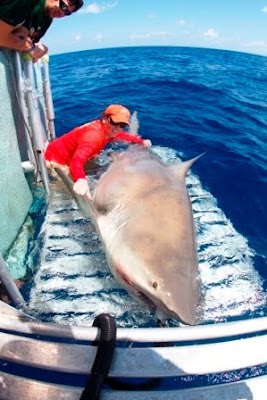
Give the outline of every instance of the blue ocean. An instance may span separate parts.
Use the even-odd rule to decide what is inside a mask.
[[[106,106],[113,103],[120,103],[126,106],[132,111],[137,110],[140,124],[139,132],[143,137],[150,138],[154,145],[172,148],[183,154],[186,160],[206,150],[206,156],[195,165],[195,170],[204,185],[216,198],[219,205],[238,231],[246,237],[259,258],[257,262],[258,270],[266,278],[265,260],[267,255],[266,236],[267,220],[265,210],[267,195],[267,92],[266,88],[267,76],[267,57],[227,51],[195,48],[165,47],[139,47],[85,51],[54,56],[50,58],[51,81],[56,115],[56,131],[59,136],[76,126],[97,118]]]
[[[50,75],[56,118],[55,122],[57,137],[78,126],[100,117],[102,110],[112,103],[124,104],[135,116],[135,127],[143,138],[148,138],[153,142],[152,150],[168,163],[186,160],[206,152],[193,166],[187,178],[187,185],[192,204],[197,236],[199,267],[202,284],[203,308],[202,324],[266,316],[267,269],[266,232],[267,223],[265,209],[267,194],[267,93],[266,89],[267,73],[267,58],[249,54],[218,50],[176,47],[138,47],[134,48],[102,49],[50,56]],[[118,326],[131,327],[157,326],[155,317],[129,297],[111,275],[99,240],[90,222],[83,219],[74,201],[67,190],[57,182],[52,183],[51,198],[38,234],[31,244],[28,254],[28,268],[33,271],[33,280],[30,286],[25,284],[26,297],[31,308],[42,320],[91,326],[95,316],[102,312],[109,312],[115,316]],[[106,150],[99,156],[98,169],[88,172],[88,178],[94,184],[108,164]],[[170,326],[176,325],[176,321],[171,321]]]

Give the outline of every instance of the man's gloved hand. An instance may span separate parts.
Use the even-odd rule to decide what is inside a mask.
[[[142,143],[144,147],[150,147],[152,144],[150,140],[148,139],[143,140],[143,143]]]
[[[89,186],[87,181],[88,180],[80,178],[82,179],[79,179],[74,183],[73,188],[74,192],[79,195],[84,196],[86,195],[90,200],[91,198],[90,192],[89,190]]]

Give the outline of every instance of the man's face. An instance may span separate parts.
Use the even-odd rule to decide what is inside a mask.
[[[74,10],[75,12],[75,6],[70,4],[70,1],[68,0],[48,0],[47,7],[49,16],[52,18],[61,18],[70,15]]]
[[[108,138],[113,137],[119,133],[123,131],[127,128],[127,124],[123,123],[115,123],[113,122],[111,117],[107,117],[106,122],[107,120],[106,125],[108,129],[108,133],[107,131],[106,136]]]

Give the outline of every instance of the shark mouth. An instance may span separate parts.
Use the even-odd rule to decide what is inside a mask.
[[[143,303],[147,306],[153,311],[157,309],[157,308],[156,304],[152,301],[150,297],[149,297],[144,293],[136,288],[135,283],[134,281],[129,278],[129,276],[124,273],[122,273],[122,269],[118,269],[117,267],[117,272],[119,272],[120,279],[123,284],[124,282],[124,286],[128,287],[129,288],[129,292],[133,294],[139,301]]]
[[[130,280],[128,275],[124,274],[120,274],[120,276],[121,280],[128,289],[129,294],[132,294],[138,301],[142,303],[149,308],[150,311],[154,312],[158,312],[158,314],[157,318],[165,322],[168,317],[178,320],[183,323],[188,324],[182,320],[178,314],[168,309],[158,298],[157,301],[153,301],[150,296],[149,296],[140,290],[137,289],[134,281]]]
[[[156,310],[157,307],[156,306],[154,302],[146,295],[142,292],[141,291],[137,291],[137,296],[139,300],[147,305],[152,311]]]
[[[135,281],[127,274],[124,271],[120,264],[114,262],[113,267],[117,266],[112,270],[116,273],[114,274],[122,285],[128,291],[129,295],[137,299],[141,303],[148,307],[150,311],[158,313],[157,318],[165,321],[169,318],[173,318],[187,325],[192,325],[182,319],[178,313],[168,308],[166,304],[159,298],[151,296],[138,288]],[[154,282],[154,288],[155,286],[156,282]]]

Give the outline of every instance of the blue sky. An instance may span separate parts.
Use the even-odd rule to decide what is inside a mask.
[[[68,17],[61,19],[55,19],[42,41],[49,47],[49,54],[55,54],[90,49],[129,46],[141,46],[160,45],[202,47],[224,49],[258,54],[267,56],[267,0],[133,0],[98,0],[94,1],[84,0],[84,6],[80,11]]]

